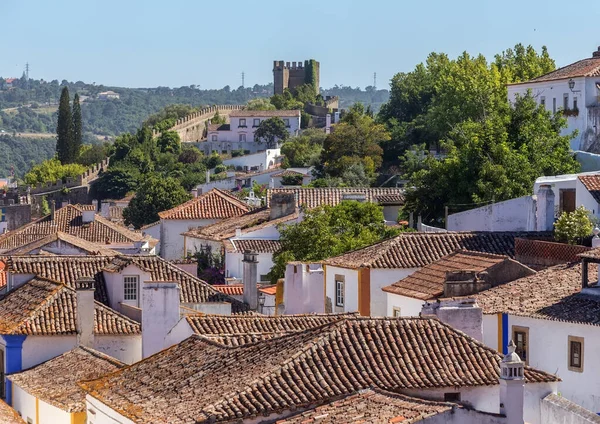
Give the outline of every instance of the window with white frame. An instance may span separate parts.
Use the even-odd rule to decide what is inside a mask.
[[[124,301],[137,302],[138,298],[138,294],[139,278],[138,276],[124,276],[124,285],[123,283],[124,291]]]
[[[253,121],[253,125],[254,127],[258,127],[260,124],[260,119],[254,119]]]
[[[212,141],[217,141],[218,137],[218,136],[213,134],[211,137]]]
[[[242,118],[239,121],[239,127],[246,127],[246,119]]]
[[[246,142],[246,134],[239,134],[239,142]]]
[[[344,277],[342,276],[337,276],[337,274],[335,279],[336,295],[336,306],[341,307],[345,306],[344,305],[345,295],[345,284]]]

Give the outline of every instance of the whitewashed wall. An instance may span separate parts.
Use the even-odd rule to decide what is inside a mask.
[[[331,299],[332,312],[354,312],[358,311],[358,270],[327,265],[326,268],[326,279],[325,277],[326,287],[325,292],[327,297]],[[340,307],[336,306],[336,285],[335,283],[336,275],[341,275],[345,277],[345,287],[344,306]]]
[[[179,343],[194,334],[194,332],[187,321],[187,320],[184,316],[170,331],[165,338],[164,349]]]
[[[399,295],[387,292],[385,292],[387,299],[387,316],[394,316],[394,308],[400,308],[400,314],[404,317],[419,316],[421,312],[422,307],[425,302],[421,300],[404,296]]]
[[[448,218],[448,230],[453,231],[534,231],[536,223],[536,203],[532,196],[525,196],[512,199],[449,215]]]
[[[139,276],[140,289],[138,291],[138,304],[133,306],[141,307],[141,285],[146,281],[151,281],[152,277],[150,273],[143,270],[135,265],[131,264],[124,268],[119,272],[114,273],[110,272],[103,272],[105,283],[111,309],[121,312],[121,308],[120,304],[124,301],[124,289],[123,280],[124,276]]]
[[[265,170],[275,165],[277,157],[281,155],[280,149],[269,149],[258,153],[241,156],[223,160],[223,164],[227,166],[233,166],[238,167],[238,166],[251,168],[256,167]]]
[[[161,226],[160,221],[153,225],[144,229],[142,232],[145,235],[149,235],[153,238],[157,240],[159,240],[159,242],[155,247],[155,252],[160,252],[160,235]]]
[[[35,397],[29,394],[19,387],[13,383],[12,386],[12,406],[26,422],[30,418],[35,424],[36,420],[36,412]]]
[[[387,293],[382,290],[382,288],[405,278],[414,272],[419,268],[413,268],[409,269],[370,269],[370,310],[371,316],[387,316],[388,308],[387,309],[388,300]]]
[[[226,277],[243,279],[243,252],[239,252],[226,252]],[[273,253],[259,253],[257,256],[258,263],[257,268],[257,276],[260,280],[260,276],[268,274],[273,266]]]
[[[86,395],[86,406],[88,421],[97,424],[135,424],[133,421],[118,413],[96,399],[89,395]]]
[[[94,339],[94,348],[99,351],[108,355],[126,364],[132,364],[141,360],[142,358],[142,335],[135,335],[127,336],[123,335],[119,336],[115,335],[96,335]]]
[[[160,238],[161,242],[161,257],[168,260],[179,259],[184,256],[184,238],[181,234],[191,229],[206,226],[217,222],[221,220],[215,219],[191,220],[175,220],[168,219],[164,220],[161,220],[161,234]]]
[[[579,179],[576,179],[576,207],[583,206],[595,216],[600,218],[600,208],[598,202],[597,202]]]
[[[76,335],[70,335],[68,336],[28,336],[23,343],[22,354],[22,369],[27,369],[53,358],[73,349],[77,343]]]
[[[293,263],[287,265],[285,274],[284,291],[284,298],[285,314],[320,313],[325,313],[324,287],[325,281],[323,271],[315,271],[309,272],[306,270],[307,264]]]

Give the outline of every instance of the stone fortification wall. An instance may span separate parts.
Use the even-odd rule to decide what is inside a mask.
[[[101,171],[106,170],[109,165],[109,157],[101,162],[93,166],[77,177],[71,178],[67,178],[64,180],[59,180],[29,187],[29,191],[32,195],[49,192],[58,191],[64,188],[70,188],[88,185],[96,179]]]

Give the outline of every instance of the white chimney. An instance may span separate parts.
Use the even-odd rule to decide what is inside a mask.
[[[242,236],[242,232],[241,228],[236,228],[235,233],[235,237],[239,237],[238,238]]]
[[[479,341],[483,341],[483,317],[482,310],[477,304],[475,299],[471,298],[463,299],[447,299],[427,302],[422,306],[421,317],[431,316],[435,316],[441,321],[463,332]]]
[[[325,130],[326,134],[330,134],[331,130],[331,114],[326,114],[326,121]]]
[[[63,208],[67,206],[68,204],[69,206],[69,202],[67,199],[66,201],[62,201],[62,205],[61,207]]]
[[[600,238],[599,236],[600,232],[600,228],[596,227],[593,229],[593,233],[594,235],[592,239],[592,248],[596,248],[600,247]]]
[[[82,213],[82,222],[85,223],[89,223],[94,222],[95,218],[96,211],[94,210],[83,210]]]
[[[91,277],[80,277],[75,281],[76,293],[76,314],[77,336],[77,344],[81,346],[93,347],[94,343],[94,325],[95,321],[94,314],[95,310],[94,297],[94,279]]]
[[[108,202],[102,202],[101,205],[100,215],[105,218],[109,218],[110,216],[110,203]]]
[[[143,283],[142,292],[142,357],[145,358],[165,348],[165,338],[177,323],[180,318],[180,292],[179,285],[175,282],[148,281]]]
[[[540,185],[537,195],[536,225],[536,231],[552,231],[554,224],[554,214],[555,196],[550,185]]]
[[[99,210],[98,209],[98,201],[94,199],[91,203],[95,211]]]
[[[206,183],[209,183],[210,181],[210,170],[207,169],[206,172]]]
[[[243,284],[244,286],[243,301],[249,305],[251,310],[256,310],[258,306],[258,292],[257,283],[258,279],[257,272],[257,267],[258,263],[257,258],[257,254],[255,251],[247,250],[244,252],[243,263]]]
[[[516,347],[512,339],[508,346],[508,354],[504,356],[500,364],[500,413],[506,416],[506,424],[524,424],[524,386],[525,382],[524,375],[524,364],[515,352]]]
[[[195,188],[191,190],[191,194],[193,198],[197,198],[198,196],[198,190],[199,189]]]
[[[50,218],[53,222],[55,218],[56,204],[55,200],[51,200],[50,211]]]

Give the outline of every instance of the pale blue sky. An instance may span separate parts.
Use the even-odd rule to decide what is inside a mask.
[[[162,0],[0,0],[0,77],[20,77],[28,60],[33,78],[79,80],[117,86],[139,87],[197,85],[205,88],[238,87],[241,83],[241,71],[246,72],[246,86],[271,81],[272,60],[296,61],[313,58],[321,62],[321,86],[328,87],[338,84],[364,87],[373,83],[373,72],[377,72],[378,88],[387,87],[390,79],[396,72],[410,70],[432,51],[443,51],[454,57],[465,50],[471,53],[482,53],[489,57],[519,42],[539,48],[546,44],[559,67],[590,55],[600,44],[600,0],[561,1],[557,0],[375,0],[367,1],[307,0],[297,1],[253,0]]]

